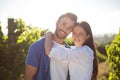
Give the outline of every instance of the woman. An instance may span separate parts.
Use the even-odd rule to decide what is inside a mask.
[[[65,60],[67,61],[68,59],[68,64],[65,65],[68,65],[69,74],[70,76],[70,80],[97,80],[98,69],[98,65],[97,60],[96,52],[95,48],[94,43],[92,32],[90,26],[87,22],[83,21],[84,22],[78,23],[76,24],[73,30],[72,34],[72,38],[75,45],[76,46],[71,47],[71,49],[62,49],[57,52],[58,51],[54,52],[56,51],[52,48],[54,41],[53,43],[51,35],[50,33],[46,35],[46,39],[45,44],[46,53],[51,55],[51,52],[55,54],[56,54],[63,50],[64,52],[67,51],[66,54]],[[51,59],[51,63],[52,61],[52,57],[50,57]],[[59,55],[61,55],[60,53]],[[52,71],[54,71],[53,69]]]

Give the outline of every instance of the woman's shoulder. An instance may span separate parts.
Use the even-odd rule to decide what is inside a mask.
[[[93,58],[94,54],[93,50],[92,50],[89,46],[85,45],[83,47],[84,52],[90,57]]]
[[[90,52],[94,52],[93,51],[89,46],[85,45],[84,44],[83,49]]]

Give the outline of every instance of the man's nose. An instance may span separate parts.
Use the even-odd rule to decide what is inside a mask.
[[[79,35],[76,35],[76,38],[79,38]]]

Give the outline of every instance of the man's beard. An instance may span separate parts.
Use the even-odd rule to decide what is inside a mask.
[[[64,39],[68,36],[65,36],[61,37],[59,33],[59,30],[56,29],[55,33],[58,38],[63,40]]]

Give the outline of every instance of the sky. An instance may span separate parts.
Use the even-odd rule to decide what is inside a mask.
[[[26,25],[31,25],[42,28],[43,29],[48,29],[53,32],[55,32],[54,31],[56,27],[56,22],[59,16],[65,13],[70,12],[71,12],[77,15],[78,17],[78,22],[82,21],[86,21],[90,24],[92,31],[94,35],[112,34],[116,33],[116,35],[119,31],[120,25],[120,0],[0,0],[0,19],[2,27],[2,31],[6,34],[7,34],[7,28],[6,30],[7,23],[7,19],[9,18],[13,18],[18,19],[20,18],[25,21]]]

